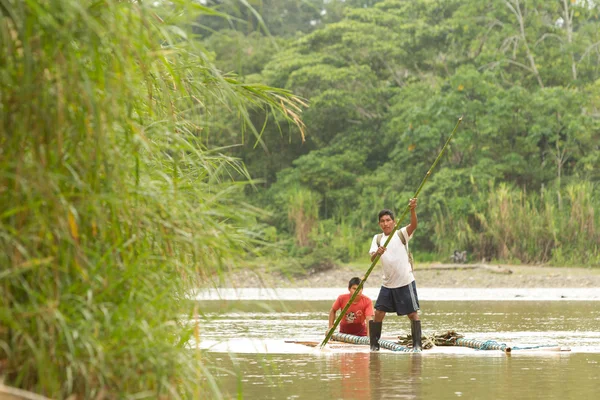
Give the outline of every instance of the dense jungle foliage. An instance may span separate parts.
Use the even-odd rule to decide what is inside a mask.
[[[326,260],[365,259],[371,237],[378,230],[376,213],[383,207],[402,212],[461,114],[464,120],[444,159],[420,195],[419,217],[421,222],[414,244],[417,259],[447,260],[452,250],[468,250],[471,261],[498,260],[520,263],[547,263],[557,265],[600,265],[600,5],[596,1],[566,0],[491,0],[279,1],[261,0],[250,2],[263,18],[236,2],[219,2],[219,9],[238,17],[229,24],[214,25],[203,33],[220,69],[238,74],[244,80],[288,89],[311,103],[302,115],[307,128],[306,142],[270,121],[253,118],[257,126],[266,126],[259,142],[238,136],[224,118],[216,118],[223,127],[204,137],[208,146],[242,143],[229,153],[243,160],[253,178],[261,181],[255,190],[246,192],[250,201],[271,211],[267,239],[284,242],[286,251],[278,257],[300,257],[302,267],[311,268]]]

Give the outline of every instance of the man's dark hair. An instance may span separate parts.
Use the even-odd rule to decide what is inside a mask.
[[[351,278],[348,284],[348,289],[349,289],[354,285],[360,285],[361,281],[362,280],[358,277],[355,277]]]
[[[380,220],[382,216],[387,215],[389,215],[392,220],[395,220],[394,214],[391,210],[387,209],[384,209],[380,211],[378,215],[378,221]]]

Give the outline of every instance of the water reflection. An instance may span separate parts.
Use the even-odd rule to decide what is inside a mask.
[[[593,399],[600,381],[600,354],[583,354],[543,356],[508,356],[498,353],[485,357],[380,353],[338,353],[334,354],[288,355],[248,354],[244,356],[226,356],[219,359],[219,368],[214,375],[227,398],[262,399],[307,399],[311,400],[360,399],[370,400],[396,398],[405,399],[438,399],[462,397],[472,399],[501,399],[506,400],[540,398],[548,400],[561,400],[570,398]]]
[[[371,356],[371,380],[376,383],[373,385],[371,399],[390,398],[415,399],[420,398],[422,381],[422,356],[418,354],[405,354],[399,358],[395,355],[374,353]]]
[[[344,353],[339,355],[339,369],[342,375],[341,388],[341,397],[347,399],[355,398],[356,399],[365,399],[369,400],[372,398],[371,393],[372,387],[371,380],[372,376],[371,371],[373,367],[370,353]],[[332,368],[336,368],[335,364]]]
[[[569,398],[592,398],[600,381],[600,354],[553,354],[508,356],[500,352],[485,352],[485,356],[415,354],[366,352],[362,353],[325,353],[282,355],[264,354],[227,355],[220,358],[218,378],[220,385],[226,394],[225,398],[270,399],[373,399],[399,398],[404,399],[435,399],[460,397],[471,398],[512,400],[516,398],[540,398],[558,400]]]

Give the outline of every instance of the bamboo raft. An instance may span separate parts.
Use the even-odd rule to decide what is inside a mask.
[[[449,331],[429,336],[423,336],[422,341],[422,348],[424,352],[435,347],[461,347],[484,351],[499,351],[509,354],[516,350],[549,351],[559,352],[566,351],[570,351],[570,348],[556,345],[518,346],[512,346],[492,340],[486,340],[468,339],[454,331]],[[410,334],[405,336],[398,336],[398,341],[383,339],[379,340],[380,347],[394,352],[411,353],[421,353],[422,350],[416,350],[412,348],[412,338]],[[346,345],[370,346],[369,338],[340,333],[334,333],[330,338],[338,344],[332,344],[333,348],[352,348]],[[301,344],[306,346],[315,347],[319,347],[319,342],[309,341],[285,341],[289,343]]]

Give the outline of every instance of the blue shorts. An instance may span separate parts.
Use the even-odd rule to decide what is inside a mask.
[[[407,315],[416,311],[419,310],[419,304],[416,287],[416,282],[414,281],[405,286],[396,288],[389,288],[382,286],[375,304],[375,309],[379,311],[390,312],[395,312],[399,315]]]

